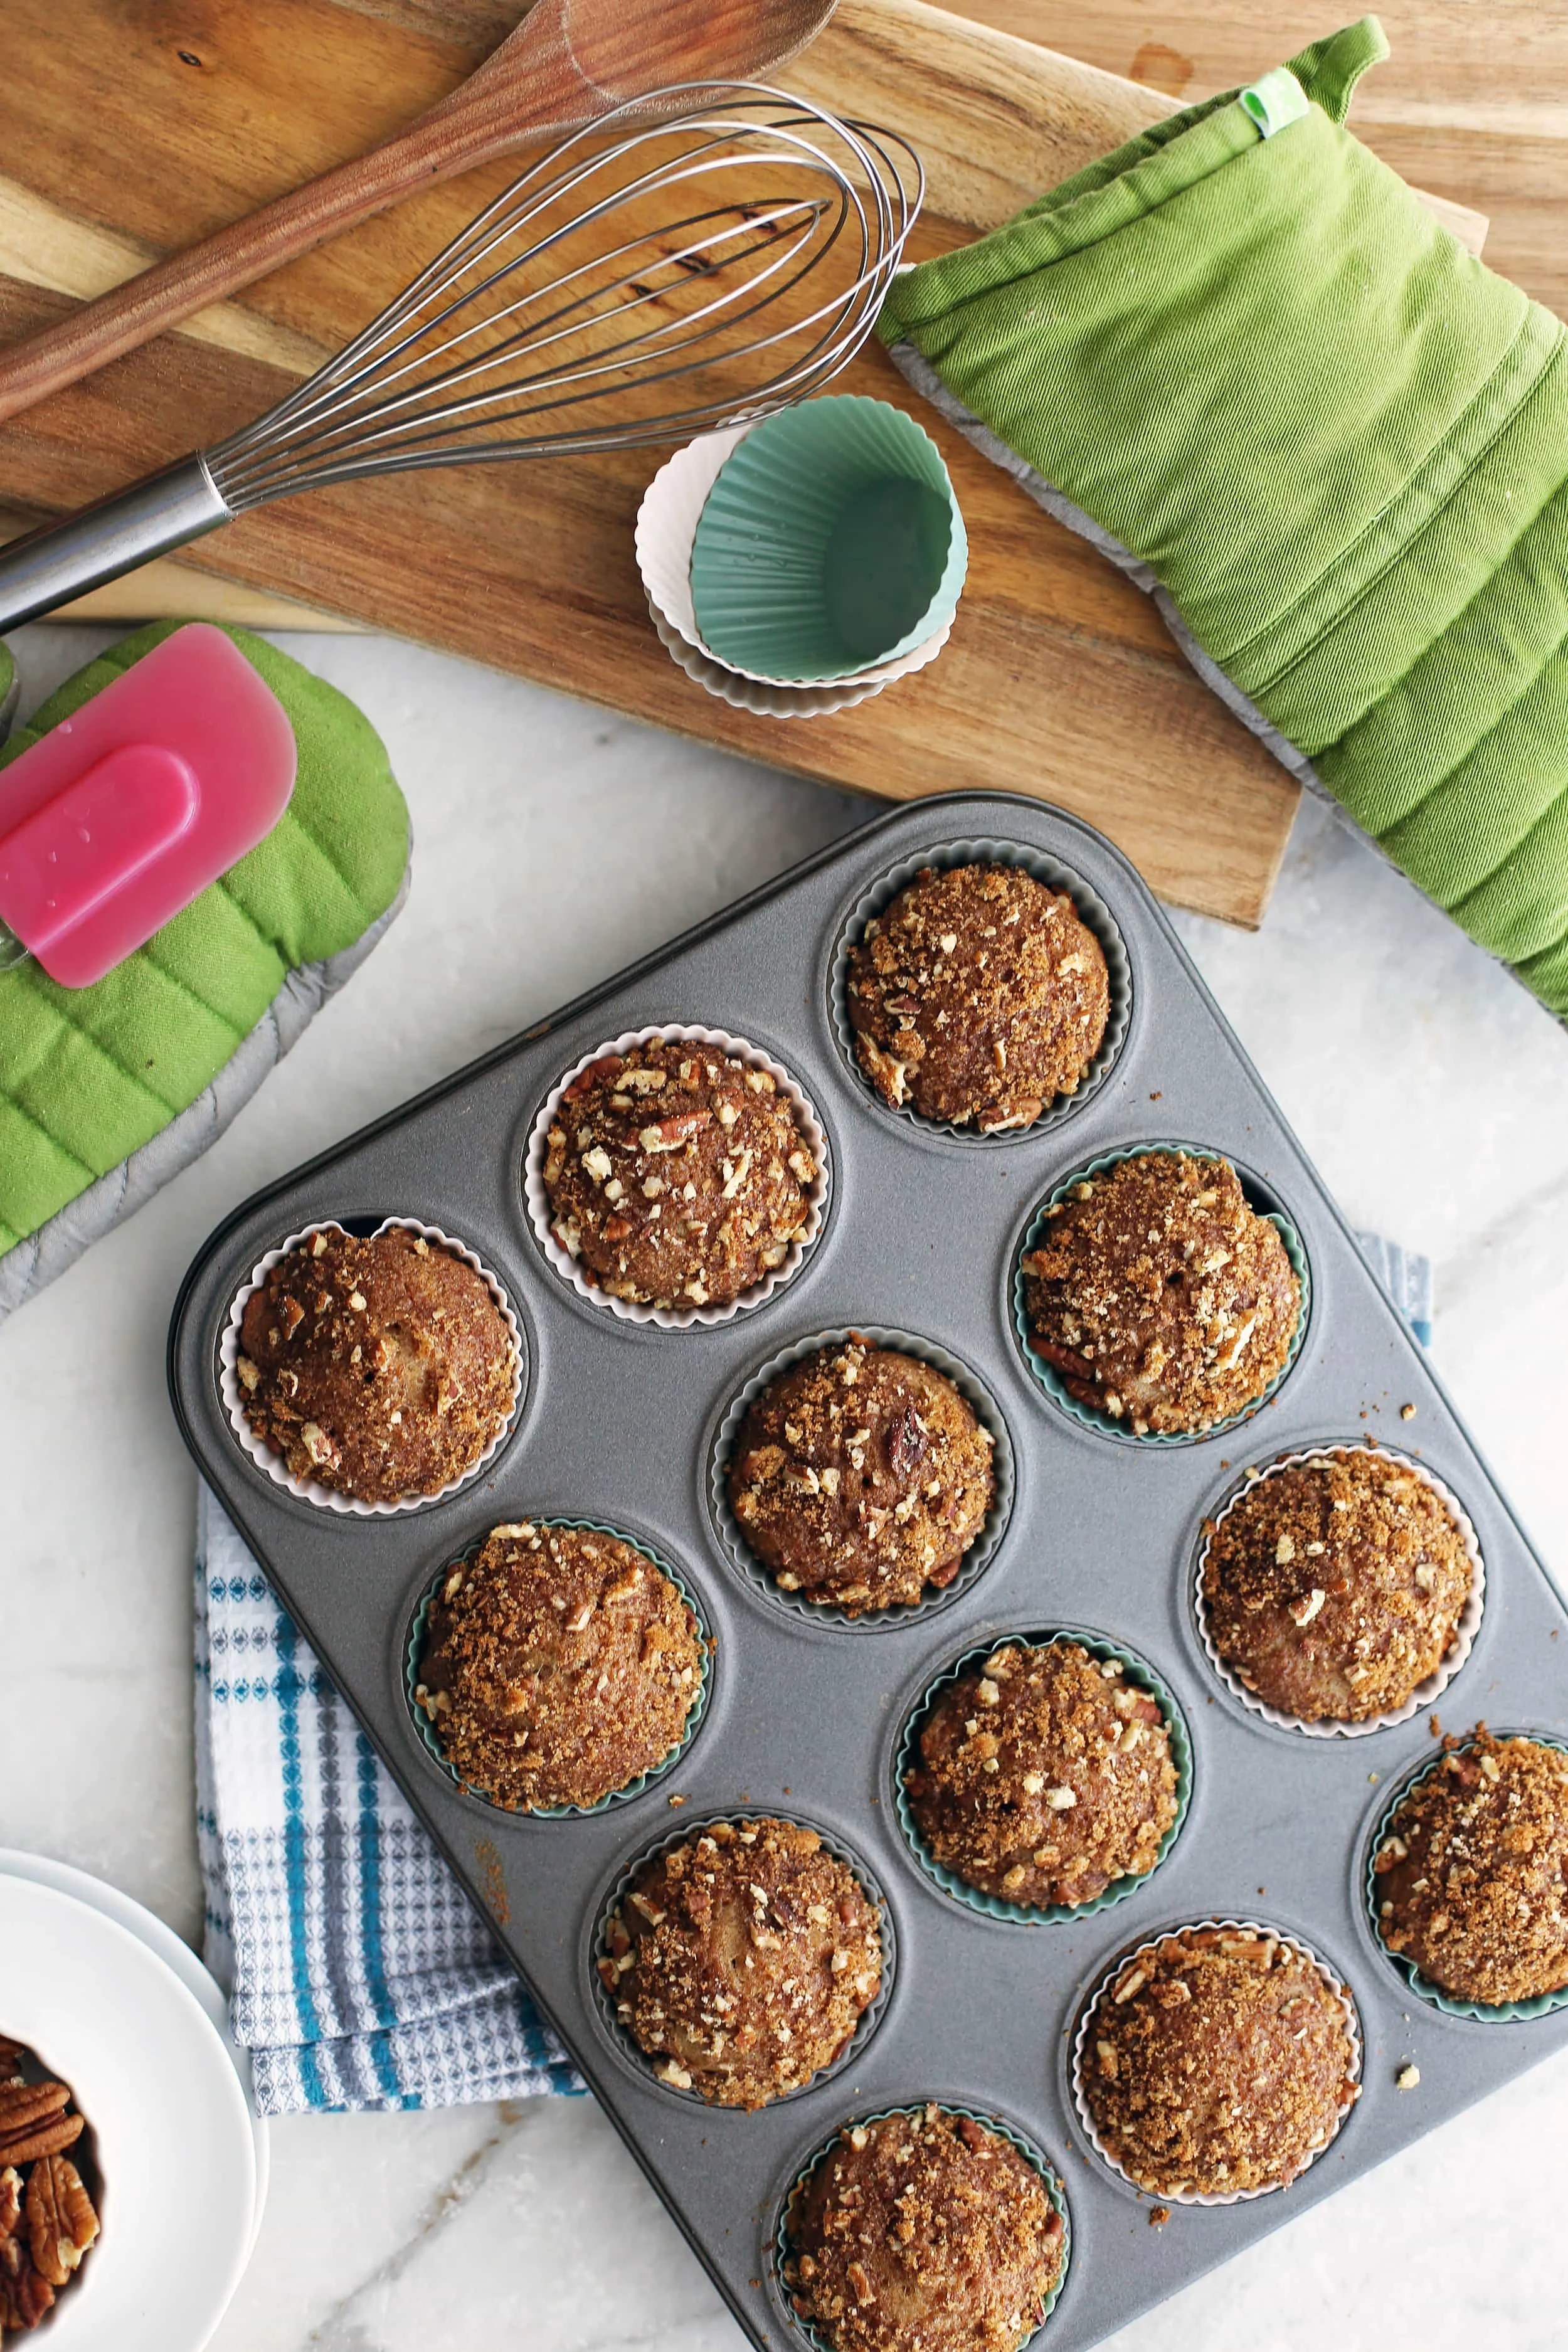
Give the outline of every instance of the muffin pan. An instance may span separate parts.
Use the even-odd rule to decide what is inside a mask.
[[[1392,1790],[1435,1752],[1424,1717],[1352,1740],[1308,1740],[1241,1706],[1205,1657],[1192,1603],[1201,1527],[1249,1465],[1373,1436],[1420,1457],[1460,1502],[1486,1561],[1488,1606],[1441,1707],[1451,1729],[1485,1718],[1568,1737],[1563,1604],[1348,1230],[1133,869],[1091,829],[1037,801],[981,793],[919,803],[881,818],[248,1202],[208,1241],[184,1285],[169,1339],[172,1394],[190,1450],[756,2345],[805,2347],[773,2276],[781,2200],[840,2123],[929,2097],[999,2120],[1044,2153],[1066,2187],[1073,2259],[1040,2344],[1068,2352],[1098,2339],[1568,2041],[1568,2009],[1489,2027],[1419,1999],[1372,1934],[1364,1896],[1368,1848]],[[820,1234],[790,1281],[752,1312],[683,1330],[624,1321],[577,1296],[540,1248],[522,1192],[526,1147],[544,1100],[603,1038],[676,1023],[721,1026],[788,1070],[826,1132],[834,1178]],[[405,1689],[409,1623],[437,1571],[497,1524],[531,1513],[637,1530],[678,1570],[717,1642],[704,1717],[674,1767],[604,1811],[552,1819],[510,1815],[459,1790],[422,1743]],[[220,1395],[220,1346],[234,1298],[265,1253],[314,1221],[369,1231],[390,1214],[436,1224],[493,1267],[523,1328],[529,1381],[510,1432],[479,1476],[416,1511],[368,1520],[320,1509],[271,1481],[237,1444]],[[1249,1421],[1179,1446],[1120,1442],[1058,1409],[1026,1362],[1013,1314],[1016,1257],[1039,1205],[1068,1174],[1101,1156],[1172,1139],[1227,1155],[1298,1236],[1310,1272],[1311,1311],[1294,1363]],[[1011,1434],[1015,1488],[1006,1524],[979,1574],[875,1633],[783,1607],[738,1565],[713,1516],[712,1453],[733,1401],[765,1364],[812,1334],[873,1326],[906,1333],[967,1367]],[[637,1858],[687,1823],[735,1811],[798,1817],[866,1860],[897,1939],[898,1971],[847,2063],[760,2114],[719,2111],[668,2091],[616,2043],[592,1972],[595,1928],[608,1890]],[[1158,1872],[1111,1906],[1039,1925],[988,1917],[932,1883],[899,1828],[892,1776],[911,1709],[961,1653],[1045,1625],[1068,1625],[1140,1657],[1172,1692],[1192,1734],[1192,1801]],[[847,922],[889,873],[979,838],[1066,869],[1114,919],[1131,974],[1125,1034],[1100,1083],[1036,1129],[975,1141],[889,1111],[848,1068],[834,1022],[833,962]],[[1218,1917],[1260,1920],[1307,1944],[1349,1987],[1364,2037],[1364,2095],[1325,2155],[1287,2191],[1148,2225],[1148,2206],[1095,2154],[1074,2111],[1067,2075],[1080,2006],[1119,1953],[1171,1927]],[[1414,2060],[1420,2088],[1400,2095],[1394,2074]]]

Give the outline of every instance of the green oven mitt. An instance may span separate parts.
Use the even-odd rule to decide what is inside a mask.
[[[1467,253],[1392,172],[1342,127],[1356,79],[1388,51],[1371,16],[1307,50],[1250,89],[1184,110],[1045,194],[1000,231],[896,278],[878,330],[906,373],[1039,499],[1153,591],[1195,666],[1298,773],[1326,787],[1391,858],[1560,1015],[1568,1014],[1568,404],[1562,322]]]
[[[216,1139],[326,999],[369,953],[398,910],[407,887],[408,814],[379,738],[353,702],[289,656],[242,628],[226,631],[286,708],[300,755],[292,802],[270,835],[94,987],[68,992],[30,961],[0,973],[0,1318],[33,1294]],[[68,681],[0,751],[1,767],[115,679],[180,625],[170,621],[131,635]],[[0,646],[0,699],[11,675],[10,656]]]

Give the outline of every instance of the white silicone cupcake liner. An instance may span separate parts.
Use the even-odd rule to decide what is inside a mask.
[[[829,1002],[833,1029],[844,1060],[859,1087],[884,1115],[896,1117],[923,1134],[950,1137],[965,1143],[998,1146],[1037,1137],[1070,1117],[1099,1091],[1117,1059],[1128,1030],[1132,1004],[1131,971],[1124,940],[1108,904],[1079,874],[1042,852],[1005,840],[984,838],[946,843],[903,860],[884,873],[859,896],[840,929],[830,968]],[[1047,888],[1067,895],[1105,954],[1109,983],[1109,1015],[1100,1045],[1074,1093],[1056,1097],[1028,1126],[984,1133],[973,1125],[930,1119],[910,1105],[893,1107],[873,1087],[859,1061],[848,1013],[847,988],[850,955],[864,937],[866,929],[923,869],[945,871],[973,864],[1016,866]]]
[[[896,2116],[921,2117],[932,2104],[943,2114],[968,2118],[1009,2142],[1037,2175],[1062,2225],[1062,2258],[1055,2286],[1046,2299],[1037,2326],[1019,2345],[1017,2352],[1036,2342],[1057,2305],[1067,2282],[1072,2259],[1072,2226],[1063,2182],[1041,2149],[1016,2126],[994,2112],[969,2106],[950,2099],[936,2099],[885,2107],[847,2118],[820,2143],[805,2164],[796,2168],[784,2194],[779,2198],[771,2235],[772,2286],[784,2317],[795,2333],[816,2352],[836,2352],[835,2347],[795,2310],[784,2269],[791,2251],[787,2224],[795,2200],[845,2132],[858,2125],[871,2125]]]
[[[680,1573],[647,1541],[601,1522],[536,1513],[531,1521],[535,1527],[595,1533],[629,1546],[652,1565],[675,1588],[694,1619],[702,1660],[698,1692],[680,1737],[666,1755],[632,1780],[591,1805],[562,1804],[524,1809],[505,1805],[458,1772],[445,1754],[431,1722],[416,1697],[431,1607],[451,1570],[474,1559],[490,1538],[488,1531],[446,1562],[425,1587],[409,1625],[404,1646],[405,1693],[412,1720],[424,1749],[446,1778],[465,1795],[495,1811],[530,1821],[579,1818],[600,1813],[630,1801],[675,1767],[689,1749],[706,1712],[710,1691],[713,1656],[709,1627],[695,1594]]]
[[[813,1104],[789,1071],[749,1042],[707,1027],[666,1024],[647,1026],[597,1045],[566,1071],[546,1098],[531,1129],[523,1160],[523,1193],[531,1225],[548,1264],[584,1302],[624,1321],[671,1331],[716,1327],[764,1305],[794,1278],[823,1229],[831,1185],[831,1163],[826,1139]],[[725,1306],[676,1309],[615,1298],[593,1283],[553,1235],[543,1177],[549,1129],[570,1086],[593,1063],[657,1040],[706,1047],[769,1074],[794,1110],[798,1127],[817,1165],[817,1177],[806,1191],[808,1215],[805,1238],[792,1244],[781,1265]]]
[[[1221,1657],[1214,1643],[1207,1614],[1204,1580],[1213,1536],[1204,1535],[1199,1543],[1194,1581],[1194,1608],[1200,1642],[1212,1670],[1226,1690],[1245,1709],[1278,1728],[1317,1738],[1352,1738],[1398,1727],[1431,1707],[1467,1662],[1480,1624],[1485,1598],[1485,1570],[1476,1532],[1467,1514],[1447,1486],[1421,1463],[1387,1446],[1370,1447],[1350,1443],[1337,1446],[1321,1446],[1279,1457],[1261,1471],[1246,1476],[1213,1517],[1215,1529],[1243,1499],[1265,1480],[1295,1466],[1366,1452],[1397,1462],[1429,1487],[1448,1510],[1459,1530],[1471,1568],[1471,1589],[1457,1624],[1454,1642],[1438,1666],[1400,1707],[1355,1721],[1300,1718],[1262,1700]]]
[[[925,1620],[968,1591],[986,1568],[1003,1539],[1011,1512],[1015,1485],[1014,1453],[1006,1425],[992,1395],[967,1364],[931,1341],[900,1330],[866,1324],[817,1332],[792,1342],[756,1370],[727,1406],[711,1447],[709,1473],[710,1507],[723,1549],[733,1566],[753,1590],[806,1623],[860,1634],[905,1626],[915,1617]],[[784,1372],[819,1350],[841,1346],[852,1339],[911,1356],[942,1373],[959,1391],[992,1440],[993,1500],[981,1530],[951,1583],[916,1602],[900,1602],[855,1617],[836,1604],[815,1602],[801,1592],[785,1592],[750,1548],[730,1506],[726,1482],[734,1443],[745,1413],[769,1385]]]
[[[394,1502],[366,1502],[292,1475],[280,1455],[255,1434],[246,1418],[237,1364],[241,1349],[241,1326],[246,1305],[275,1265],[317,1233],[346,1230],[331,1219],[322,1219],[289,1236],[260,1259],[235,1298],[219,1345],[219,1385],[221,1398],[235,1438],[251,1463],[274,1484],[298,1499],[338,1514],[363,1518],[395,1517],[446,1499],[479,1475],[499,1452],[515,1424],[522,1392],[524,1353],[520,1324],[500,1281],[468,1245],[430,1224],[405,1216],[383,1219],[372,1238],[393,1230],[409,1231],[466,1264],[479,1275],[508,1324],[512,1348],[512,1393],[505,1424],[480,1455],[462,1475],[434,1493],[404,1496]]]
[[[1137,2182],[1106,2149],[1091,2117],[1083,2089],[1083,2062],[1089,2033],[1097,2010],[1129,1963],[1171,1937],[1215,1930],[1270,1938],[1312,1965],[1342,2006],[1352,2052],[1349,2079],[1353,2091],[1342,2105],[1334,2128],[1319,2148],[1313,2150],[1295,2178],[1298,2181],[1332,2144],[1354,2105],[1362,2079],[1363,2046],[1358,2012],[1351,1990],[1338,1972],[1300,1937],[1259,1922],[1230,1919],[1205,1919],[1165,1928],[1121,1951],[1085,2000],[1072,2046],[1068,2080],[1077,2117],[1086,2138],[1108,2170],[1139,2196],[1163,2203],[1207,2208],[1226,2207],[1275,2194],[1289,2184],[1273,2182],[1258,2188],[1220,2194],[1165,2189],[1151,2189]]]
[[[684,637],[650,597],[649,609],[658,637],[677,666],[707,691],[735,708],[782,719],[827,716],[854,707],[880,694],[892,679],[879,672],[866,672],[849,682],[822,687],[789,687],[766,684],[728,668],[713,656]],[[926,641],[898,667],[898,676],[911,674],[935,659],[951,635],[951,623]]]
[[[1129,1446],[1170,1447],[1188,1446],[1225,1435],[1251,1421],[1288,1379],[1299,1357],[1311,1313],[1310,1265],[1296,1226],[1280,1211],[1258,1209],[1251,1195],[1250,1179],[1238,1166],[1236,1171],[1251,1205],[1278,1232],[1300,1286],[1299,1313],[1285,1364],[1259,1394],[1238,1412],[1194,1431],[1138,1433],[1110,1415],[1071,1396],[1058,1373],[1035,1349],[1026,1310],[1024,1260],[1037,1245],[1045,1232],[1048,1210],[1068,1197],[1072,1186],[1123,1162],[1154,1153],[1213,1160],[1229,1159],[1214,1146],[1156,1139],[1107,1152],[1060,1179],[1028,1223],[1015,1255],[1013,1279],[1014,1323],[1026,1364],[1041,1388],[1058,1409],[1087,1429]]]
[[[611,2042],[641,2076],[657,2084],[664,2094],[717,2114],[754,2112],[726,2109],[704,2099],[695,2088],[683,2089],[665,2080],[617,2015],[615,2000],[598,1974],[597,1962],[605,1953],[610,1918],[626,1898],[638,1874],[657,1860],[696,1840],[717,1824],[745,1824],[767,1819],[784,1820],[816,1832],[825,1850],[848,1869],[877,1910],[881,1945],[881,1969],[879,1986],[839,2053],[805,2083],[768,2102],[768,2111],[816,2090],[861,2058],[887,2008],[898,1964],[897,1935],[891,1908],[878,1877],[859,1851],[808,1816],[787,1810],[743,1806],[728,1811],[710,1811],[650,1843],[630,1860],[590,1913],[592,1927],[586,1962],[597,2014]]]
[[[640,575],[658,633],[674,660],[709,691],[740,707],[780,718],[826,715],[857,703],[934,660],[951,634],[951,620],[900,658],[814,686],[763,677],[721,660],[703,641],[696,620],[689,574],[697,525],[709,495],[725,463],[755,425],[741,425],[698,437],[666,461],[645,493],[637,520],[635,543]]]
[[[1409,1991],[1444,2016],[1483,2024],[1507,2024],[1531,2021],[1568,2008],[1568,1985],[1523,2000],[1490,2005],[1470,2000],[1446,1990],[1424,1975],[1414,1962],[1391,1950],[1383,1939],[1374,1864],[1398,1811],[1410,1794],[1443,1768],[1447,1753],[1465,1753],[1474,1739],[1461,1740],[1456,1749],[1447,1749],[1406,1773],[1383,1805],[1365,1852],[1362,1893],[1373,1937],[1380,1953]],[[1496,1728],[1493,1735],[1499,1741],[1523,1738],[1568,1755],[1568,1738],[1531,1727]]]
[[[921,1870],[936,1887],[984,1918],[1027,1927],[1077,1923],[1111,1907],[1147,1886],[1172,1852],[1184,1825],[1192,1795],[1193,1756],[1191,1736],[1180,1705],[1165,1682],[1142,1657],[1122,1645],[1078,1628],[1059,1627],[1031,1631],[1001,1631],[984,1644],[973,1645],[930,1681],[907,1717],[894,1761],[893,1804],[901,1832]],[[919,1735],[932,1706],[944,1689],[1011,1643],[1037,1648],[1058,1643],[1078,1645],[1100,1664],[1120,1664],[1125,1670],[1125,1680],[1156,1701],[1163,1719],[1176,1776],[1176,1812],[1149,1871],[1118,1876],[1098,1895],[1077,1905],[1028,1906],[1014,1903],[969,1884],[934,1858],[918,1826],[907,1794],[906,1775],[919,1761]]]

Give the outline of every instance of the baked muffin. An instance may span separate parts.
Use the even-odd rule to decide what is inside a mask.
[[[980,1891],[1027,1906],[1072,1906],[1093,1900],[1117,1878],[1150,1872],[1177,1813],[1176,1776],[1166,1724],[1155,1700],[1128,1681],[1117,1662],[1100,1663],[1079,1644],[1060,1641],[1038,1647],[1009,1643],[940,1691],[919,1733],[919,1763],[905,1776],[911,1815],[929,1853],[939,1864]]]
[[[1490,2006],[1531,1999],[1568,1986],[1568,1754],[1527,1738],[1497,1738],[1482,1724],[1463,1746],[1450,1740],[1442,1764],[1399,1803],[1373,1863],[1381,1939],[1438,1988],[1463,2000]]]
[[[710,1826],[644,1865],[609,1921],[599,1971],[619,2018],[664,2082],[720,2105],[755,2110],[803,2085],[840,2054],[880,1987],[881,1943],[879,1912],[846,1864],[826,1851],[816,1831],[784,1821],[766,1818]]]
[[[1346,1449],[1327,1458],[1281,1467],[1254,1482],[1217,1523],[1208,1522],[1201,1600],[1218,1656],[1267,1704],[1304,1721],[1356,1721],[1400,1708],[1440,1664],[1456,1640],[1458,1622],[1469,1595],[1473,1571],[1459,1526],[1439,1495],[1406,1464],[1364,1448]]]
[[[1068,1198],[1048,1209],[1040,1244],[1024,1257],[1026,1313],[1033,1347],[1057,1371],[1073,1399],[1127,1423],[1136,1435],[1200,1432],[1254,1405],[1288,1361],[1301,1307],[1300,1286],[1276,1228],[1249,1207],[1233,1167],[1222,1159],[1149,1150],[1074,1184]]]
[[[792,2195],[785,2221],[784,2284],[795,2310],[837,2352],[1016,2352],[1039,2325],[1047,2301],[1060,2284],[1066,2258],[1066,2230],[1039,2174],[1010,2140],[970,2117],[931,2104],[920,2114],[895,2114],[843,2129]]]
[[[549,1129],[543,1177],[552,1234],[591,1282],[613,1297],[668,1308],[726,1305],[759,1285],[806,1235],[818,1167],[788,1101],[769,1073],[709,1046],[656,1039],[591,1064],[569,1086]]]
[[[588,1530],[526,1521],[495,1528],[476,1556],[451,1568],[430,1608],[415,1696],[449,1766],[468,1787],[509,1811],[593,1805],[659,1765],[679,1743],[702,1687],[703,1645],[692,1611],[672,1581],[630,1541]]]
[[[244,1307],[237,1370],[248,1425],[262,1442],[282,1456],[291,1474],[365,1502],[381,1503],[437,1493],[470,1470],[506,1426],[512,1410],[518,1351],[505,1318],[483,1278],[460,1257],[400,1227],[363,1239],[323,1226],[284,1255]]]
[[[730,1505],[749,1546],[782,1590],[858,1615],[921,1599],[926,1589],[949,1585],[984,1525],[994,1491],[993,1441],[952,1381],[923,1360],[853,1338],[807,1356],[778,1375],[747,1410],[734,1441],[727,1478]]]
[[[1310,1959],[1277,1937],[1238,1928],[1193,1928],[1132,1950],[1092,2009],[1083,2054],[1079,2090],[1103,2147],[1138,2187],[1159,2196],[1224,2195],[1288,2186],[1332,2137],[1360,2092],[1345,2006]]]
[[[908,1104],[926,1118],[995,1132],[1029,1126],[1054,1098],[1075,1092],[1100,1046],[1109,1015],[1109,980],[1103,950],[1066,894],[1049,889],[1019,866],[972,864],[948,870],[924,869],[868,926],[847,959],[847,1003],[858,1061],[879,1095],[894,1108]]]

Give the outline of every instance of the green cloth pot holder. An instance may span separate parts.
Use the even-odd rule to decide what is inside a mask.
[[[408,814],[379,738],[352,701],[249,631],[226,631],[285,707],[296,732],[299,768],[291,803],[272,834],[100,983],[76,992],[59,988],[32,961],[0,974],[0,1318],[26,1300],[215,1140],[325,1001],[362,962],[398,911],[407,887]],[[133,633],[68,680],[0,751],[1,767],[100,692],[180,625],[170,621]],[[10,657],[0,646],[0,707],[13,677]]]
[[[981,241],[898,275],[878,331],[908,377],[1032,493],[1153,592],[1194,665],[1296,773],[1325,788],[1396,864],[1560,1015],[1568,1013],[1568,405],[1562,322],[1467,253],[1395,175],[1342,127],[1356,79],[1388,50],[1371,16],[1313,47],[1251,88],[1180,112],[1065,182]]]

